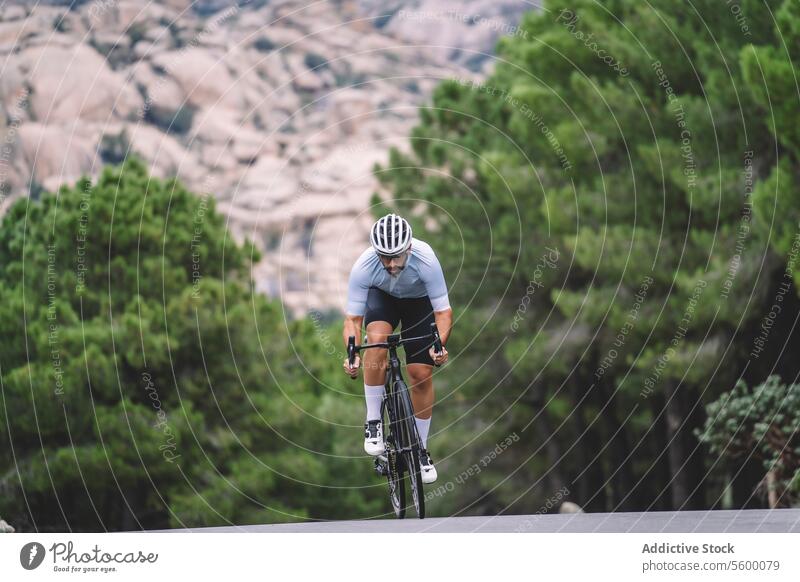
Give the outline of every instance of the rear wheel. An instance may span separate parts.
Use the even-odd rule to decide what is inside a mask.
[[[395,391],[397,395],[398,411],[398,423],[401,427],[402,436],[402,447],[407,449],[403,454],[406,472],[408,473],[412,499],[419,518],[423,519],[425,515],[423,488],[420,471],[419,454],[419,439],[414,418],[413,407],[408,389],[403,380],[398,380],[395,386]]]

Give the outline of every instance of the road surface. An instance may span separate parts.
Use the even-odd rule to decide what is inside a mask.
[[[621,533],[625,532],[644,533],[728,533],[745,532],[764,533],[769,532],[800,533],[800,509],[781,509],[777,510],[729,510],[661,512],[597,513],[541,515],[508,515],[489,517],[462,517],[417,519],[413,517],[402,520],[390,519],[293,523],[289,524],[237,526],[166,530],[157,531],[188,532],[221,532],[225,533],[252,532],[286,533],[290,532],[311,533],[337,532],[344,533],[416,533],[420,532],[451,533],[479,532],[484,533],[517,532],[548,533],[562,532],[577,533]]]

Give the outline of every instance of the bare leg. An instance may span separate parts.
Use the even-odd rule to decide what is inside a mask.
[[[363,371],[365,384],[373,386],[384,385],[386,380],[387,354],[387,349],[372,348],[365,351],[363,355]],[[392,333],[392,327],[388,322],[378,321],[372,321],[367,327],[367,343],[376,343],[385,342],[388,335]]]
[[[432,366],[426,364],[412,363],[407,365],[407,369],[410,381],[411,396],[416,417],[425,420],[431,418],[434,401],[434,393],[432,379]]]

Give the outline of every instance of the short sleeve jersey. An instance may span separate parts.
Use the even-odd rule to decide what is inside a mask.
[[[428,296],[434,311],[441,311],[450,308],[447,288],[441,265],[430,244],[412,237],[411,250],[404,269],[395,278],[386,271],[372,247],[368,247],[359,257],[351,270],[348,289],[347,314],[361,316],[365,315],[367,295],[370,287],[376,287],[397,298],[417,298]]]

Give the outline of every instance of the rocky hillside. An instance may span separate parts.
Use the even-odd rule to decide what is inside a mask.
[[[501,35],[521,34],[516,25],[525,11],[536,9],[542,2],[527,0],[358,0],[359,11],[374,19],[374,25],[386,33],[402,40],[407,43],[426,47],[426,51],[475,71],[480,71],[490,66],[496,43]]]
[[[341,309],[350,265],[365,245],[371,194],[378,188],[370,169],[384,160],[391,145],[405,147],[418,110],[439,80],[485,67],[484,54],[530,4],[526,2],[390,2],[342,0],[310,4],[292,0],[233,2],[222,0],[189,1],[99,0],[83,2],[52,1],[43,4],[7,3],[0,8],[0,105],[0,212],[21,195],[37,196],[83,174],[97,175],[102,164],[118,162],[132,152],[147,160],[156,176],[177,175],[196,192],[215,196],[237,236],[252,238],[265,254],[253,274],[259,289],[281,298],[293,314]],[[453,50],[419,46],[431,38]]]

